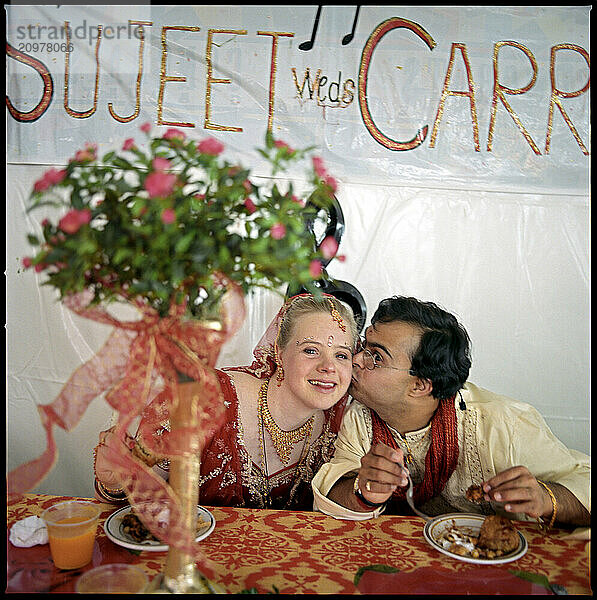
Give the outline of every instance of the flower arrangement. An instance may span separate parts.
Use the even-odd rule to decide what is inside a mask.
[[[333,238],[316,247],[313,233],[305,224],[323,208],[329,207],[336,186],[319,157],[312,157],[308,174],[310,189],[308,199],[296,197],[291,183],[284,192],[272,181],[261,186],[250,179],[250,170],[223,159],[224,145],[211,137],[196,143],[179,129],[169,129],[160,136],[152,137],[149,123],[140,127],[146,138],[146,151],[132,138],[127,139],[119,152],[109,151],[99,162],[96,145],[88,144],[76,153],[64,169],[50,169],[34,184],[28,211],[49,205],[64,212],[55,224],[49,218],[41,222],[42,236],[28,235],[28,241],[39,249],[34,256],[23,258],[23,266],[45,274],[44,284],[57,288],[62,298],[84,290],[92,290],[94,305],[122,299],[142,301],[165,317],[172,303],[185,305],[188,316],[202,319],[212,313],[221,292],[214,284],[213,273],[220,273],[239,285],[244,293],[256,287],[275,289],[288,282],[318,292],[314,281],[322,276],[322,259],[334,256],[338,247]],[[294,150],[268,133],[260,153],[272,166],[272,176],[285,171],[290,164],[306,159],[312,149]]]

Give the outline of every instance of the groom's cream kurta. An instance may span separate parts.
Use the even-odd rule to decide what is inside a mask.
[[[458,394],[455,399],[460,453],[457,466],[442,493],[420,507],[422,511],[432,516],[452,512],[503,513],[497,504],[485,502],[479,505],[466,500],[465,493],[470,484],[478,484],[513,466],[525,466],[539,480],[563,484],[590,511],[590,457],[578,451],[569,449],[555,437],[537,410],[530,405],[507,398],[467,383],[461,391],[467,410],[460,410]],[[369,409],[359,402],[353,401],[345,416],[337,441],[334,458],[320,469],[312,482],[315,509],[337,518],[359,520],[377,517],[383,509],[365,513],[355,512],[338,505],[325,496],[341,477],[358,472],[361,459],[370,449],[372,437],[371,415]],[[430,442],[430,425],[423,429],[405,434],[414,460],[409,468],[414,484],[422,480],[426,455]],[[408,450],[396,433],[394,437],[406,456]],[[526,515],[509,513],[510,518],[527,519]]]

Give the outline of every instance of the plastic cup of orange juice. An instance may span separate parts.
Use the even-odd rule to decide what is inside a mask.
[[[87,564],[91,561],[100,511],[99,506],[91,502],[83,501],[66,501],[54,505],[45,510],[41,516],[47,527],[51,554],[54,563],[57,568],[66,570],[79,568]]]
[[[146,589],[149,580],[145,572],[140,568],[130,564],[124,563],[115,563],[98,566],[86,572],[80,576],[75,585],[75,591],[78,593],[126,593],[130,594],[143,593]]]

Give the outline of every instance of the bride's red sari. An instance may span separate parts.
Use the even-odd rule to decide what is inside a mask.
[[[325,411],[325,422],[320,436],[311,442],[304,459],[270,475],[268,482],[261,468],[253,462],[245,448],[242,437],[242,424],[239,418],[238,400],[234,386],[229,376],[221,370],[218,374],[226,408],[225,423],[214,435],[202,452],[200,478],[200,503],[208,505],[263,508],[267,507],[300,510],[312,510],[313,504],[311,481],[321,465],[331,459],[346,401],[345,397],[332,408]]]

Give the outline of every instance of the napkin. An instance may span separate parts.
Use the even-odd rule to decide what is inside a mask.
[[[14,524],[11,529],[9,539],[12,544],[19,547],[30,547],[35,545],[48,543],[48,535],[47,528],[44,521],[40,518],[36,516],[30,516]]]

